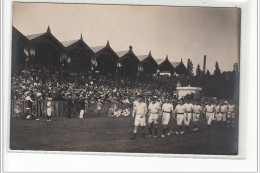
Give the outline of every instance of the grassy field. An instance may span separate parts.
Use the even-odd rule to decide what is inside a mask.
[[[233,155],[237,154],[238,148],[238,132],[237,128],[217,128],[209,130],[206,129],[205,120],[201,120],[199,123],[199,131],[181,135],[173,135],[162,138],[143,138],[139,132],[136,140],[131,140],[134,119],[131,117],[109,118],[105,117],[77,119],[78,118],[67,119],[60,117],[52,117],[52,122],[47,122],[45,117],[41,117],[39,121],[15,119],[11,120],[10,148],[14,150],[39,150],[62,151],[75,151],[108,152],[150,153],[160,153],[183,154],[203,154],[226,155]],[[170,123],[170,129],[176,131],[176,123],[171,118]],[[159,132],[158,130],[160,136],[162,130],[160,125]],[[149,132],[146,129],[146,134]]]

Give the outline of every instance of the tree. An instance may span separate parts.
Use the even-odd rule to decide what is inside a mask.
[[[210,76],[211,75],[209,71],[210,70],[207,70],[206,75],[206,76]]]
[[[238,63],[234,63],[233,66],[233,71],[236,72],[238,71]]]
[[[214,73],[215,76],[217,76],[221,74],[221,70],[220,69],[217,61],[216,61]]]
[[[191,60],[189,59],[188,58],[187,66],[187,70],[189,74],[189,75],[193,76],[194,75],[193,70],[193,64]]]
[[[202,75],[202,72],[199,64],[198,63],[196,70],[196,76],[199,77]]]

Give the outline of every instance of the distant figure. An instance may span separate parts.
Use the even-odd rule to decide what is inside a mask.
[[[81,98],[79,101],[79,110],[80,108],[79,118],[83,118],[84,117],[85,107],[85,101]]]
[[[65,117],[70,118],[72,117],[72,112],[74,107],[74,103],[72,101],[71,97],[69,96],[67,103],[67,109]]]
[[[226,120],[227,122],[227,114],[228,110],[227,101],[225,101],[221,103],[220,107],[221,117],[222,123],[222,127],[227,127]]]
[[[232,100],[231,100],[228,105],[228,118],[231,124],[231,127],[235,127],[236,121],[236,115],[235,110],[236,112],[236,107]]]
[[[52,110],[51,101],[48,101],[47,104],[47,121],[51,121],[50,117],[51,117]]]
[[[21,105],[20,101],[16,101],[14,108],[14,112],[13,116],[15,119],[15,117],[19,118],[20,117],[22,112],[21,109]]]
[[[100,99],[98,99],[97,106],[96,110],[97,108],[97,114],[100,115],[101,115],[101,112],[102,104]]]

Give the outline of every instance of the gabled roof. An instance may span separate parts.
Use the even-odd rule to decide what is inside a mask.
[[[67,47],[77,42],[78,41],[80,40],[73,40],[69,41],[61,42],[65,48],[66,47]]]
[[[158,64],[159,65],[165,61],[167,59],[155,59],[155,60]]]
[[[25,36],[30,40],[32,40],[40,36],[45,34],[45,32],[43,33],[41,33],[29,35]]]
[[[106,45],[104,46],[103,46],[90,47],[93,51],[95,53],[106,47]]]
[[[112,53],[114,57],[118,59],[119,58],[117,54],[115,52],[111,47],[109,43],[109,41],[107,41],[107,44],[103,46],[90,47],[90,48],[95,54],[95,56],[99,54],[100,53],[102,53],[102,50],[108,49]]]
[[[138,55],[137,58],[141,61],[142,61],[148,57],[150,55]]]
[[[120,57],[121,57],[128,53],[130,51],[126,50],[128,51],[122,51],[114,52]]]
[[[175,69],[177,67],[182,64],[180,63],[182,62],[171,62],[171,63]]]

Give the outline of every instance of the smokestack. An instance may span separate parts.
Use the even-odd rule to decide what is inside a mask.
[[[204,75],[206,72],[206,55],[204,55],[203,70]]]

